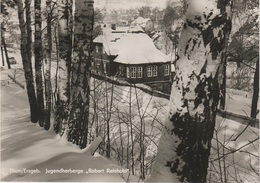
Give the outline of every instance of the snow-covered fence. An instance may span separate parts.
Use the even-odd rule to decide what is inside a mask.
[[[136,85],[131,84],[126,81],[116,79],[112,77],[105,76],[96,74],[92,74],[93,77],[101,80],[105,80],[111,83],[121,86],[135,87],[143,91],[144,92],[149,94],[153,96],[164,98],[169,100],[170,96],[169,94],[154,90],[147,86],[140,84],[134,84]],[[230,112],[218,109],[217,112],[218,115],[228,119],[234,120],[240,123],[245,124],[250,124],[250,126],[257,127],[259,127],[258,121],[257,119],[253,119],[249,117],[242,115],[237,114]],[[246,97],[253,97],[247,93],[249,92],[247,92],[241,91],[232,89],[228,89],[228,92]]]
[[[170,97],[170,95],[166,93],[155,90],[153,90],[149,87],[141,84],[131,84],[126,81],[122,80],[115,79],[112,77],[101,75],[93,73],[92,72],[92,77],[102,80],[105,80],[111,83],[121,86],[128,86],[135,87],[151,95],[158,97],[169,99]]]
[[[230,119],[240,123],[243,124],[247,125],[249,124],[250,126],[259,128],[259,120],[257,119],[255,119],[245,116],[233,113],[219,109],[217,111],[219,116],[222,116],[224,118]]]

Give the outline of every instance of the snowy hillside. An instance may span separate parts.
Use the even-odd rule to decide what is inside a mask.
[[[2,86],[1,91],[1,174],[2,181],[73,181],[96,182],[104,181],[115,182],[124,182],[129,178],[133,181],[137,181],[137,177],[129,176],[128,170],[119,166],[107,159],[97,153],[93,156],[89,155],[86,150],[81,150],[76,146],[69,143],[64,139],[61,139],[52,132],[45,131],[35,124],[30,123],[29,118],[29,112],[25,90],[23,90],[18,86],[11,82],[9,85]],[[58,173],[51,173],[55,170],[58,170]],[[1,80],[6,76],[2,75]]]
[[[154,160],[157,148],[157,143],[160,136],[160,132],[168,109],[168,100],[149,95],[136,88],[113,85],[100,80],[92,79],[92,94],[91,111],[92,130],[90,133],[90,139],[95,139],[95,133],[97,129],[103,140],[97,152],[94,156],[89,155],[86,150],[80,150],[75,146],[58,137],[51,131],[45,131],[38,126],[29,122],[29,113],[27,97],[25,91],[10,81],[6,75],[6,71],[1,73],[1,80],[10,82],[2,82],[1,93],[1,153],[2,157],[1,176],[3,181],[11,180],[14,181],[74,181],[97,182],[101,181],[116,182],[125,182],[128,178],[132,181],[137,182],[138,178],[134,176],[130,176],[132,166],[128,165],[129,160],[133,154],[134,169],[137,176],[140,174],[140,152],[145,152],[144,156],[145,158],[143,163],[147,166],[146,172],[149,176],[151,164]],[[259,138],[257,129],[248,127],[244,133],[245,125],[229,120],[218,117],[215,136],[213,142],[212,155],[209,170],[209,176],[210,182],[220,182],[220,171],[219,167],[222,166],[222,171],[227,164],[229,166],[225,171],[229,174],[228,179],[234,181],[234,176],[239,175],[241,180],[246,180],[249,182],[257,182],[259,177],[254,171],[258,171],[259,143],[255,139]],[[110,135],[111,155],[110,160],[104,157],[107,153],[103,150],[107,147],[107,134],[105,129],[107,120],[110,122]],[[227,154],[224,161],[220,157],[224,154]],[[111,169],[115,173],[108,173],[107,168]],[[133,141],[129,135],[132,129]],[[22,75],[16,77],[22,81]],[[57,170],[58,172],[51,174],[52,170]],[[140,137],[141,129],[144,135]],[[141,138],[145,140],[140,144]],[[94,107],[94,104],[98,104],[98,107]],[[131,123],[128,121],[131,115]],[[120,171],[125,173],[116,173]],[[132,146],[134,151],[131,152]],[[234,140],[238,136],[236,142]]]

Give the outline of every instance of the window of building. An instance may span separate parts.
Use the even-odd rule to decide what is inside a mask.
[[[142,67],[140,66],[141,67],[137,67],[137,78],[142,78]]]
[[[147,69],[147,77],[152,77],[152,66],[148,66]]]
[[[147,69],[147,76],[150,77],[156,77],[158,75],[157,72],[157,66],[155,65],[151,66],[148,66]]]
[[[97,52],[98,54],[99,49],[97,44],[95,47],[96,54]]]
[[[171,73],[170,72],[169,67],[170,69],[169,64],[166,64],[164,67],[164,75],[167,76]]]
[[[155,64],[153,67],[152,74],[154,77],[157,76],[157,66]]]
[[[130,67],[131,78],[136,78],[136,67]]]

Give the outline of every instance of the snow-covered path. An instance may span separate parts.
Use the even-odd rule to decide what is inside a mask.
[[[29,110],[26,92],[13,83],[3,86],[1,89],[1,168],[1,181],[67,181],[102,182],[106,181],[113,182],[125,182],[129,177],[133,181],[137,181],[136,177],[129,176],[128,170],[116,165],[109,160],[97,154],[94,156],[87,155],[85,151],[67,142],[63,139],[58,138],[53,132],[43,130],[42,128],[37,125],[30,122],[29,114]],[[59,171],[54,174],[53,171]],[[117,173],[121,171],[125,173]]]

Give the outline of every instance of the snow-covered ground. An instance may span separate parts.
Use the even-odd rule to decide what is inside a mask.
[[[62,181],[107,182],[125,182],[129,177],[132,182],[138,181],[138,178],[129,175],[129,170],[116,165],[115,159],[109,160],[97,153],[92,157],[84,150],[80,150],[75,146],[58,137],[51,131],[46,131],[38,126],[30,122],[27,96],[26,91],[15,84],[7,77],[7,73],[12,74],[16,73],[18,81],[24,83],[23,73],[18,64],[15,71],[14,69],[1,72],[1,177],[2,181]],[[253,141],[259,137],[259,132],[257,128],[249,127],[240,135],[241,132],[245,129],[245,125],[238,123],[234,121],[218,117],[216,127],[216,133],[212,142],[213,146],[212,151],[211,161],[209,169],[209,176],[212,182],[220,182],[220,173],[223,175],[225,171],[229,183],[239,179],[241,182],[259,182],[259,139],[254,142]],[[141,112],[147,110],[147,113],[153,113],[160,106],[164,109],[159,111],[158,118],[163,118],[167,106],[167,100],[154,97],[153,101],[149,102],[151,96],[132,89],[133,93],[132,97],[132,101],[137,101],[135,93],[138,92],[139,102],[142,98],[143,106],[151,105],[153,107],[141,108]],[[227,102],[227,109],[243,115],[243,111],[249,112],[250,99],[238,94],[230,93]],[[120,99],[115,105],[120,107],[119,110],[127,110],[129,105],[129,87],[118,87],[114,88],[114,92],[118,94]],[[126,171],[124,174],[118,173],[107,172],[107,168],[114,170]],[[51,170],[68,171],[67,173],[55,173],[51,174]],[[147,146],[153,154],[156,150],[156,146]],[[119,105],[125,104],[125,109]],[[222,154],[227,154],[223,160]],[[160,137],[157,134],[155,141]],[[100,171],[95,174],[95,170]],[[237,151],[234,153],[229,153],[233,151]],[[150,154],[151,158],[154,155]],[[83,173],[80,173],[82,169]],[[239,137],[235,140],[238,135]]]
[[[77,147],[56,136],[53,132],[44,130],[37,125],[30,122],[29,115],[29,111],[27,97],[25,91],[15,84],[11,82],[1,87],[1,177],[2,181],[73,181],[96,182],[106,181],[111,182],[124,182],[129,178],[133,181],[138,181],[137,177],[129,176],[128,170],[118,166],[114,163],[100,155],[96,153],[94,156],[88,155],[85,150],[81,150]],[[67,173],[50,173],[55,170],[66,171],[67,169]],[[0,78],[4,79],[5,75]],[[124,173],[116,173],[120,171]]]

